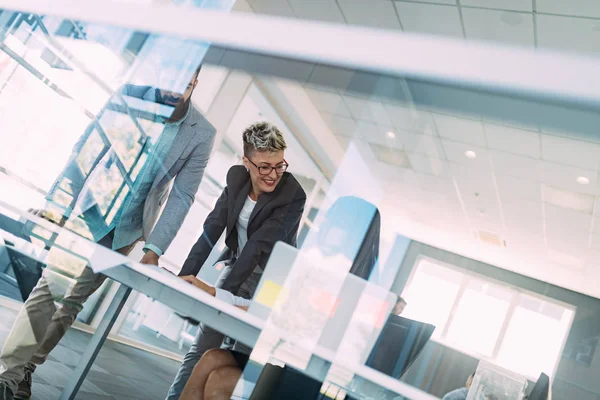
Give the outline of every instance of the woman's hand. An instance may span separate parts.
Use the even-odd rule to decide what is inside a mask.
[[[215,288],[205,283],[199,279],[195,276],[191,275],[186,275],[188,276],[181,276],[180,278],[191,284],[208,293],[212,296],[216,296],[216,292]]]

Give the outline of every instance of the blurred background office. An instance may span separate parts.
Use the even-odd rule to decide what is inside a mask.
[[[222,51],[205,43],[117,27],[5,9],[0,11],[0,214],[18,220],[28,209],[46,207],[45,197],[64,166],[74,144],[94,119],[101,121],[100,110],[121,83],[176,87],[193,63],[188,54],[202,52],[204,64],[192,100],[218,130],[214,150],[190,212],[173,244],[161,259],[162,266],[176,273],[202,230],[202,223],[223,189],[228,168],[242,159],[241,133],[248,124],[265,119],[283,130],[288,145],[286,159],[308,196],[299,236],[300,247],[336,197],[355,194],[376,205],[381,213],[380,258],[371,279],[407,301],[401,316],[436,326],[431,338],[401,380],[439,398],[461,386],[482,359],[525,377],[532,387],[542,372],[551,378],[553,399],[600,400],[600,356],[596,351],[600,334],[600,182],[600,134],[559,124],[540,115],[527,119],[518,113],[519,100],[507,98],[507,108],[477,112],[470,102],[426,106],[411,98],[404,81],[375,73]],[[591,0],[438,0],[226,0],[220,1],[166,1],[180,7],[217,9],[247,15],[255,14],[418,34],[484,44],[492,48],[510,45],[517,51],[558,51],[555,55],[597,57],[600,5]],[[182,358],[193,339],[197,325],[138,292],[129,299],[78,398],[163,398]],[[115,285],[107,281],[82,310],[74,327],[35,375],[34,390],[41,398],[56,399],[117,290]],[[23,252],[0,248],[0,346],[25,296],[17,275],[28,272],[35,281],[36,267]],[[105,125],[88,136],[88,153],[82,152],[81,171],[88,170],[95,151],[108,142],[124,154],[152,132],[153,120],[139,117],[135,124],[127,113],[116,110]],[[204,267],[201,278],[213,283],[221,271]],[[0,224],[0,241],[16,241]],[[127,171],[116,168],[114,179],[127,180]],[[151,362],[157,369],[149,372],[138,365]],[[131,256],[141,258],[141,244]],[[32,237],[34,246],[45,239]],[[60,214],[60,199],[53,203]]]

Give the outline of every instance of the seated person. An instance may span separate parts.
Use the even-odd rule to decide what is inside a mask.
[[[317,243],[320,250],[328,254],[343,253],[354,258],[349,272],[367,279],[377,260],[379,247],[379,212],[373,205],[359,198],[349,196],[340,198],[328,211],[324,221],[320,228]],[[249,355],[245,352],[240,352],[233,350],[215,348],[204,353],[194,368],[180,398],[182,400],[230,399],[237,383],[249,359]],[[218,289],[206,284],[194,276],[182,276],[184,280],[214,296],[246,310],[250,304],[250,300],[234,296],[224,290]],[[351,219],[346,218],[349,208],[355,211],[361,207],[363,212],[359,218]],[[406,303],[400,296],[394,308],[394,312],[402,312]],[[356,230],[360,231],[365,230],[364,237],[358,237]],[[332,232],[338,232],[334,235],[336,240],[332,240]],[[361,243],[357,249],[353,242]]]
[[[248,360],[249,356],[243,353],[233,350],[221,349],[213,349],[207,351],[196,365],[181,395],[180,400],[229,400]]]
[[[404,310],[407,304],[407,303],[404,298],[398,295],[396,303],[391,312],[392,314],[400,316]]]
[[[464,387],[454,390],[446,394],[442,399],[443,400],[466,400],[467,397],[475,375],[475,373],[472,373],[467,379],[467,380]]]
[[[191,399],[230,399],[236,384],[240,377],[249,357],[248,355],[234,350],[218,349],[213,349],[206,351],[194,368],[189,380],[181,395],[180,400]],[[219,298],[246,311],[250,304],[250,300],[239,296],[235,296],[226,291],[207,284],[194,276],[183,276],[182,279],[215,297]]]
[[[223,265],[217,286],[224,290],[214,292],[215,297],[228,296],[232,304],[237,305],[234,301],[240,301],[239,296],[250,299],[253,295],[274,245],[280,240],[294,247],[306,199],[306,195],[299,182],[287,170],[288,165],[284,157],[284,152],[287,147],[282,133],[278,128],[268,122],[258,122],[246,128],[242,136],[244,153],[242,165],[233,166],[227,174],[227,184],[213,209],[204,222],[202,234],[190,252],[179,275],[196,277],[221,236],[225,232],[225,249],[218,261]],[[191,372],[205,351],[221,346],[224,338],[223,334],[201,323],[195,338],[179,369],[166,398],[170,400],[179,399]]]

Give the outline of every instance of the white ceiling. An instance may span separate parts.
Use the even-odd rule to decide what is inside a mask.
[[[393,230],[430,244],[600,298],[600,286],[595,284],[600,275],[600,134],[595,142],[578,140],[576,135],[565,132],[551,132],[535,126],[516,125],[506,121],[491,121],[476,115],[458,115],[436,110],[420,110],[408,105],[391,103],[382,97],[362,95],[320,86],[304,85],[306,93],[341,146],[354,142],[385,190],[386,196],[381,206],[384,223]],[[359,0],[249,0],[247,4],[237,3],[238,10],[430,33],[462,38],[489,40],[510,44],[546,47],[592,52],[600,45],[593,35],[600,35],[600,2],[577,0],[462,0],[459,5],[453,0],[419,1]],[[485,244],[477,236],[478,232],[493,233],[506,242],[506,248]],[[476,153],[475,160],[465,156],[468,151]],[[580,177],[587,178],[588,184],[577,183]]]
[[[458,2],[454,0],[255,0],[244,0],[237,3],[235,9],[239,11],[252,11],[258,13],[331,22],[433,34],[472,40],[484,40],[516,45],[554,48],[587,52],[600,52],[600,2],[592,0],[462,0]]]

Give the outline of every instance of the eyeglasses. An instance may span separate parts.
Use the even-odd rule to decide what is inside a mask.
[[[274,166],[275,167],[269,166],[259,166],[253,162],[253,161],[248,158],[247,158],[250,163],[256,167],[260,175],[266,176],[267,175],[271,174],[271,173],[274,169],[277,175],[281,175],[286,171],[289,166],[289,164],[285,160],[284,158],[284,163]]]

